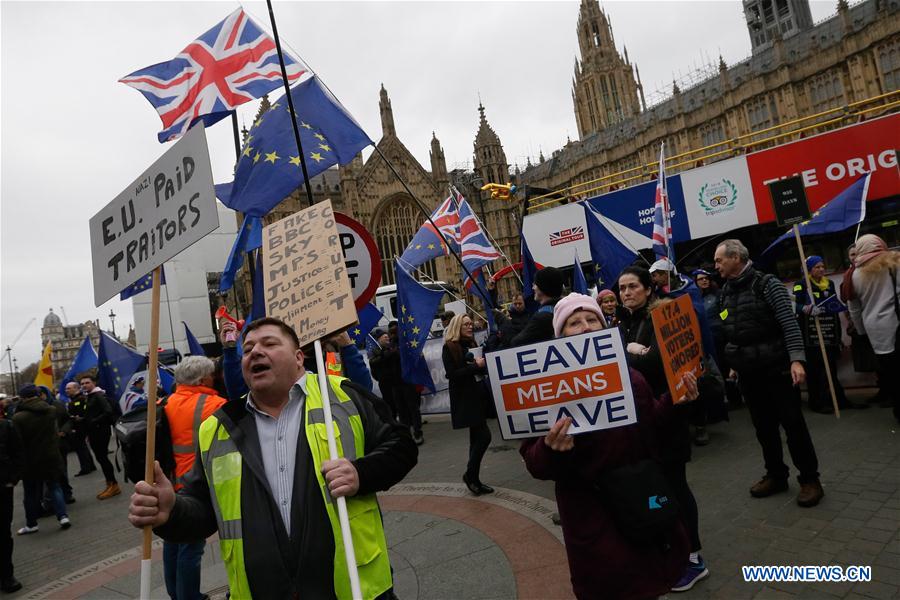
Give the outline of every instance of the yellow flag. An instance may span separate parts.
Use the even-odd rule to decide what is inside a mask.
[[[53,390],[53,369],[51,359],[52,343],[48,342],[45,347],[42,356],[34,382],[35,385],[43,385]]]

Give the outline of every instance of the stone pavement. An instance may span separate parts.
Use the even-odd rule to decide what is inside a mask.
[[[731,422],[711,426],[711,445],[696,449],[687,474],[700,506],[702,553],[712,574],[688,593],[668,595],[687,599],[716,598],[900,598],[900,440],[889,410],[875,407],[864,411],[844,411],[842,419],[806,412],[819,457],[826,497],[818,507],[803,510],[793,502],[799,486],[793,481],[790,493],[753,500],[746,490],[762,473],[761,455],[745,408],[731,412]],[[446,417],[432,416],[425,428],[426,444],[421,447],[419,463],[406,480],[381,498],[397,593],[403,599],[571,598],[561,532],[549,519],[555,509],[552,484],[531,479],[522,465],[515,443],[503,441],[497,432],[483,465],[482,479],[497,489],[497,494],[473,498],[460,482],[467,455],[467,433],[452,430]],[[126,522],[128,493],[102,503],[94,499],[103,479],[94,474],[72,480],[79,501],[70,507],[73,528],[60,532],[52,516],[41,520],[41,533],[15,538],[16,575],[26,587],[14,598],[136,598],[139,582],[140,533]],[[871,583],[745,583],[741,577],[741,565],[831,565],[871,565]],[[208,544],[203,565],[203,587],[214,598],[223,598],[227,583],[214,537]],[[153,575],[153,598],[165,598],[157,539]],[[18,488],[14,529],[24,524]],[[851,394],[859,399],[872,392]]]

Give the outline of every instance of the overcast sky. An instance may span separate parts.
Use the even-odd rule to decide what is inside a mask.
[[[116,330],[125,333],[133,320],[130,301],[93,306],[88,220],[168,148],[158,143],[159,116],[137,91],[116,82],[121,76],[169,58],[240,5],[234,2],[1,2],[0,91],[2,172],[0,183],[0,349],[12,343],[32,317],[36,318],[13,349],[20,368],[40,358],[40,326],[50,307],[59,314],[63,306],[70,324],[99,318],[104,329],[110,329],[109,309],[116,311]],[[426,168],[432,130],[443,144],[449,169],[471,163],[479,96],[512,164],[523,164],[542,150],[546,156],[577,135],[571,97],[573,67],[578,49],[575,29],[580,2],[276,2],[274,6],[281,38],[319,74],[375,141],[381,136],[378,106],[379,85],[383,83],[390,94],[398,136]],[[627,45],[630,60],[638,65],[648,97],[657,88],[671,88],[671,78],[685,75],[721,54],[729,65],[750,55],[750,44],[739,1],[634,1],[604,2],[619,51]],[[235,156],[230,126],[226,120],[207,130],[214,178],[217,183],[230,180]],[[271,33],[265,2],[247,2],[242,6]],[[834,13],[836,0],[811,2],[815,21]],[[240,109],[241,120],[249,125],[257,106],[254,101]]]

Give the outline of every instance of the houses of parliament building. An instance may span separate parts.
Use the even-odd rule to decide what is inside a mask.
[[[519,260],[523,194],[510,201],[491,199],[478,190],[483,183],[508,183],[560,191],[561,196],[586,197],[654,178],[660,143],[665,141],[668,174],[771,145],[798,138],[771,136],[783,124],[800,122],[808,134],[850,123],[833,118],[856,104],[871,101],[876,108],[872,116],[897,110],[900,84],[900,0],[837,1],[835,15],[813,24],[808,0],[742,0],[752,55],[732,66],[719,59],[718,68],[681,89],[675,82],[668,98],[651,106],[646,103],[638,67],[616,49],[613,31],[597,0],[582,0],[575,29],[581,54],[575,61],[571,93],[579,136],[537,163],[511,173],[501,140],[489,123],[486,107],[478,105],[479,118],[473,144],[473,170],[447,170],[444,152],[435,134],[430,143],[430,165],[422,166],[397,136],[390,99],[384,86],[380,91],[382,137],[376,144],[430,212],[444,200],[452,183],[468,198],[498,247],[514,263]],[[400,255],[424,220],[420,210],[377,152],[364,161],[360,156],[344,167],[330,169],[312,181],[315,200],[331,199],[336,209],[359,220],[375,236],[382,258],[382,285],[394,283],[394,257]],[[423,266],[424,275],[461,287],[460,269],[449,256]],[[306,207],[305,192],[297,190],[266,217],[269,223]],[[519,282],[508,276],[497,283],[501,301],[508,301]],[[699,149],[710,149],[699,159],[690,154]],[[505,266],[506,260],[496,262],[493,271]],[[249,291],[249,277],[243,276],[243,287]]]

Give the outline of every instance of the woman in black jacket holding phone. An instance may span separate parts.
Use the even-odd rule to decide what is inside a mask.
[[[474,325],[468,315],[455,315],[447,327],[444,334],[445,343],[441,354],[449,385],[452,425],[454,429],[469,428],[469,458],[466,471],[463,476],[463,481],[475,496],[495,491],[480,481],[480,467],[482,459],[491,441],[491,433],[487,423],[489,397],[486,387],[475,376],[485,376],[487,371],[484,358],[474,356],[470,349],[476,348],[474,337]]]

